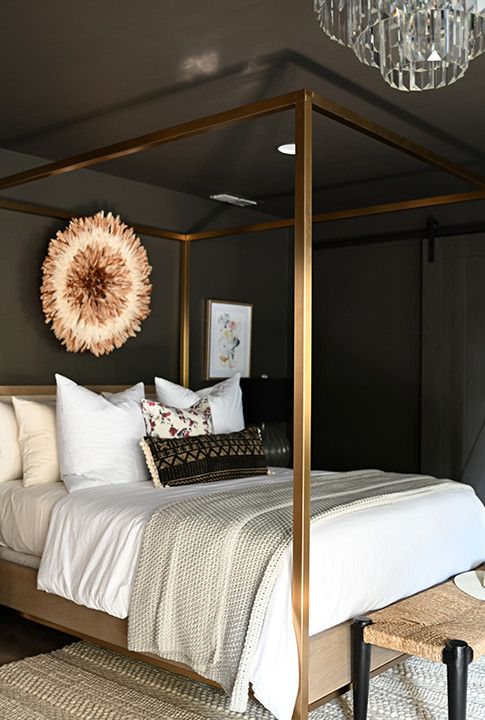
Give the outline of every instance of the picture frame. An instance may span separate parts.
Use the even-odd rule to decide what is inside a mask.
[[[253,305],[249,303],[208,299],[206,303],[206,338],[205,361],[205,375],[208,380],[229,378],[240,371],[242,377],[249,377],[251,372],[251,354]]]

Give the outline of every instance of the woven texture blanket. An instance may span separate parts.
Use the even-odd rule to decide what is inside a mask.
[[[243,713],[247,703],[249,675],[271,594],[278,575],[280,561],[292,542],[292,481],[284,481],[229,491],[221,491],[176,502],[157,509],[146,525],[130,607],[128,641],[130,650],[154,653],[166,659],[184,663],[203,676],[217,682],[232,696],[231,710]],[[414,495],[426,494],[454,484],[423,476],[407,476],[371,471],[361,471],[350,473],[322,473],[312,475],[311,524],[367,508],[391,504]]]

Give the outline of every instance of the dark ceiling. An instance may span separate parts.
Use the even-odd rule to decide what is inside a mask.
[[[0,52],[2,56],[2,112],[0,116],[0,146],[52,160],[218,111],[302,87],[312,89],[355,110],[468,167],[485,174],[485,57],[473,60],[465,78],[450,88],[424,93],[402,93],[388,88],[377,71],[361,65],[350,51],[327,39],[314,20],[312,0],[213,0],[203,3],[192,0],[82,0],[22,0],[2,0]],[[257,198],[263,211],[279,215],[291,215],[292,159],[275,153],[275,145],[292,139],[292,118],[283,114],[210,134],[100,166],[98,170],[203,196],[222,190]],[[321,118],[316,121],[316,206],[318,211],[388,199],[403,199],[414,194],[435,194],[468,187],[428,169],[414,161]],[[385,190],[386,196],[375,197],[377,190]]]

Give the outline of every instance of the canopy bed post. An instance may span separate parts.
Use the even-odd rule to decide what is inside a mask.
[[[295,166],[295,221],[294,244],[294,430],[293,543],[292,594],[293,619],[298,648],[299,662],[299,689],[293,720],[307,720],[309,700],[309,560],[310,522],[311,406],[312,318],[312,119],[313,109],[311,97],[305,90],[297,100],[295,110],[296,159]]]
[[[179,341],[179,374],[180,384],[187,388],[189,384],[189,366],[190,344],[189,336],[190,328],[190,240],[183,240],[180,245],[180,308],[179,312],[180,316]]]

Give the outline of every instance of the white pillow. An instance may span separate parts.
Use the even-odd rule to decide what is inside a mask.
[[[101,395],[115,405],[120,406],[127,400],[133,400],[139,403],[145,399],[145,392],[144,383],[140,382],[130,388],[118,393],[102,392]]]
[[[55,482],[60,480],[60,475],[57,446],[56,415],[55,402],[40,402],[14,397],[12,399],[19,431],[19,443],[22,456],[23,470],[23,485],[28,486]]]
[[[144,424],[141,408],[141,401],[144,396],[143,382],[109,399],[87,389],[60,375],[56,375],[57,391],[57,421],[59,454],[61,477],[69,491],[109,484],[140,482],[148,480],[144,459],[139,443],[144,436]]]
[[[18,438],[18,427],[13,407],[10,403],[4,402],[0,402],[0,482],[5,482],[22,478],[22,462],[20,448]]]
[[[164,379],[156,377],[155,384],[157,400],[164,405],[181,409],[185,409],[194,405],[202,397],[208,398],[211,411],[214,430],[215,434],[235,432],[245,429],[242,402],[242,394],[240,386],[240,372],[232,377],[213,386],[201,389],[195,392]]]

